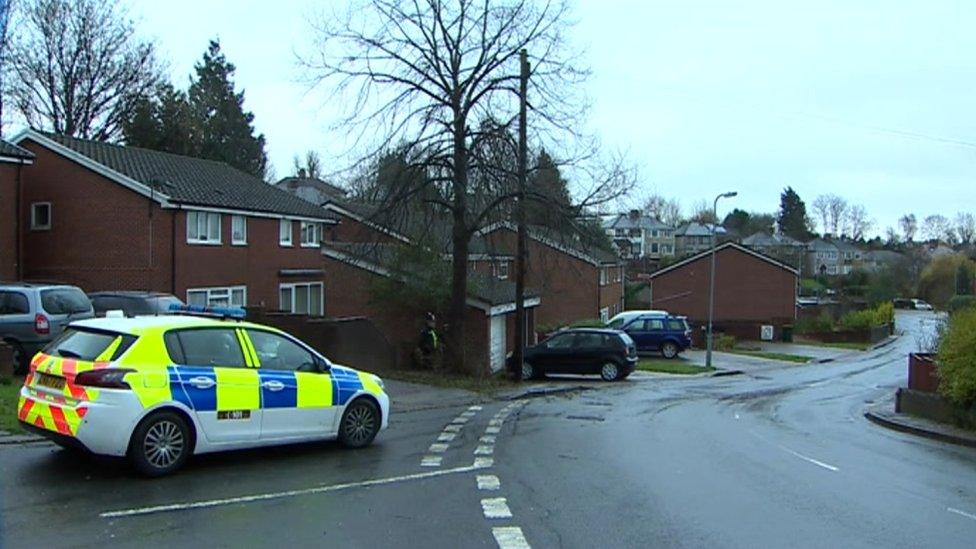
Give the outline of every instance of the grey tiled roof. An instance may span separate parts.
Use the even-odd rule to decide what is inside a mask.
[[[16,145],[0,140],[0,157],[23,159],[31,160],[36,156],[33,153]]]
[[[396,244],[351,243],[328,242],[323,244],[323,250],[332,249],[338,251],[354,259],[367,262],[386,269],[392,269],[396,262],[397,251],[400,245]],[[469,272],[468,281],[468,296],[493,306],[511,303],[515,301],[515,286],[513,282],[477,273]],[[526,287],[525,298],[535,298],[540,296],[539,291]]]
[[[347,196],[347,190],[317,178],[305,177],[288,177],[282,179],[275,184],[277,187],[290,192],[310,202],[320,205],[335,197],[341,198]]]
[[[135,147],[123,146],[54,134],[42,133],[43,136],[112,170],[150,187],[169,197],[173,203],[307,217],[328,220],[334,219],[320,207],[224,163]]]
[[[711,236],[711,230],[712,226],[709,224],[703,224],[695,222],[687,223],[678,228],[675,234],[677,236]],[[723,235],[728,232],[720,225],[715,225],[715,235]]]
[[[642,215],[635,218],[625,213],[621,213],[615,218],[609,221],[604,228],[615,229],[629,229],[634,228],[654,230],[655,229],[671,229],[673,228],[652,216]]]

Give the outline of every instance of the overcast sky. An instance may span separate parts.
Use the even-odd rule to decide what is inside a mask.
[[[719,209],[776,210],[782,187],[792,185],[809,205],[818,194],[832,192],[865,205],[880,232],[905,212],[954,214],[960,210],[975,211],[976,129],[976,2],[923,0],[749,1],[579,1],[575,7],[574,43],[586,50],[586,61],[594,72],[587,90],[594,107],[588,124],[607,146],[626,150],[641,169],[642,193],[654,191],[679,198],[687,210],[695,201],[729,190],[739,191],[739,197],[722,203]],[[320,151],[330,168],[340,167],[336,156],[346,149],[345,135],[328,131],[334,110],[323,93],[310,93],[301,81],[294,52],[309,47],[308,17],[321,3],[305,1],[173,1],[132,3],[141,32],[157,39],[177,85],[184,86],[210,38],[219,37],[227,57],[237,65],[237,85],[246,91],[246,107],[255,113],[257,129],[267,135],[269,156],[279,177],[291,174],[293,156],[311,148]]]

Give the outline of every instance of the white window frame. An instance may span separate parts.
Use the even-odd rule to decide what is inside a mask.
[[[501,260],[497,261],[493,264],[493,269],[495,277],[501,280],[506,280],[509,276],[509,265],[507,260]]]
[[[222,244],[222,215],[218,213],[192,210],[189,210],[186,216],[187,221],[186,226],[186,241],[189,244],[202,245],[213,245],[218,246]],[[210,238],[211,221],[216,215],[217,223],[217,230],[215,240]],[[205,238],[199,238],[200,221],[201,215],[204,222],[204,226],[207,234]],[[191,219],[195,229],[196,238],[191,236]]]
[[[279,310],[293,314],[304,314],[312,316],[311,313],[295,313],[296,293],[296,288],[301,287],[307,287],[310,296],[310,288],[317,285],[320,289],[319,310],[320,312],[318,316],[325,316],[324,304],[325,298],[324,282],[297,282],[295,283],[285,283],[279,284]],[[284,303],[281,303],[281,291],[285,289],[289,289],[291,294],[291,303],[286,307]]]
[[[231,220],[231,244],[239,246],[247,245],[247,217],[243,215],[232,215]],[[242,232],[243,238],[241,239],[236,238],[235,233],[235,223],[239,221],[242,225]]]
[[[206,306],[211,307],[211,300],[226,298],[229,307],[247,307],[247,289],[246,285],[240,285],[238,286],[216,287],[192,288],[188,288],[186,292],[186,303],[191,304],[191,293],[205,293],[206,299]],[[238,305],[233,303],[233,296],[234,292],[240,290],[242,293],[242,303]]]
[[[32,202],[31,204],[30,229],[34,231],[43,231],[50,230],[52,225],[53,209],[51,202]],[[42,206],[46,207],[48,215],[47,223],[43,225],[37,224],[37,208]]]
[[[319,223],[302,221],[300,225],[300,235],[301,241],[300,246],[304,248],[317,248],[321,246],[322,236],[322,225]],[[305,239],[308,234],[312,234],[313,238],[311,242]]]
[[[600,268],[600,276],[599,285],[602,286],[606,286],[608,283],[608,274],[606,268]]]
[[[293,246],[293,235],[294,231],[293,224],[292,220],[282,218],[279,222],[279,245],[283,247],[289,247]],[[287,224],[288,229],[287,232],[287,238],[282,238],[282,231]]]
[[[599,314],[601,322],[605,323],[609,321],[610,316],[608,307],[605,307],[600,309]]]

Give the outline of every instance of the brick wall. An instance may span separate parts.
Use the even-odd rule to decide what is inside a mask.
[[[773,324],[792,321],[795,317],[795,299],[796,275],[782,268],[735,248],[727,248],[717,251],[714,317],[715,322],[730,321],[749,321]],[[708,255],[660,275],[652,279],[652,309],[664,309],[700,322],[707,320],[710,264]]]
[[[16,192],[18,164],[0,162],[0,280],[13,280],[17,279],[16,252],[17,240],[16,235],[17,231],[16,218]]]

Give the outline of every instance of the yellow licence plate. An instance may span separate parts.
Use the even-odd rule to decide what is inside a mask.
[[[57,376],[41,373],[37,381],[37,385],[58,390],[63,390],[66,382],[65,378]]]

